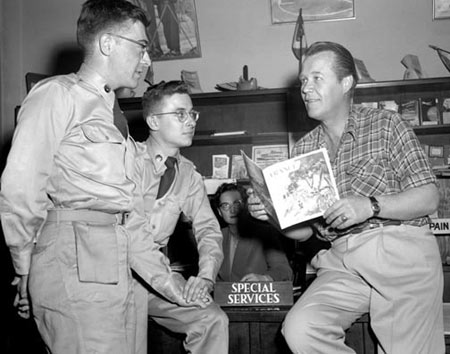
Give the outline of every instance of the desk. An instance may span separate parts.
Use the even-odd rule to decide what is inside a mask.
[[[280,331],[282,322],[289,308],[281,308],[277,310],[256,310],[253,308],[229,308],[222,308],[227,314],[229,318],[230,344],[230,353],[237,354],[279,354],[290,353],[288,348]],[[184,335],[173,333],[155,323],[153,320],[149,319],[149,352],[154,353],[159,353],[182,354],[186,352],[183,349],[182,343]],[[352,326],[347,332],[346,339],[346,343],[355,350],[357,354],[376,354],[376,345],[371,332],[367,315],[365,315],[352,325]]]
[[[289,308],[281,308],[277,310],[265,309],[260,310],[249,308],[222,308],[227,313],[229,320],[230,343],[229,352],[235,354],[257,354],[268,353],[272,354],[291,353],[280,331],[282,322]]]

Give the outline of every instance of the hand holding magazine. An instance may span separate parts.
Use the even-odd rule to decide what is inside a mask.
[[[281,229],[322,216],[325,210],[335,202],[339,197],[328,154],[326,149],[322,148],[272,165],[262,169],[241,150],[252,188],[261,200],[271,218],[278,224]]]

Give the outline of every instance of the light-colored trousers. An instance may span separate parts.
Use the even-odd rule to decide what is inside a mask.
[[[442,266],[436,240],[427,227],[415,227],[402,225],[384,227],[336,239],[329,250],[321,250],[310,263],[317,269],[317,277],[288,313],[285,319],[282,331],[290,348],[294,353],[317,354],[331,353],[335,354],[355,352],[344,344],[345,332],[359,317],[366,313],[370,314],[371,326],[378,340],[378,353],[399,354],[441,354],[445,353],[442,300],[443,290],[443,279]]]
[[[113,224],[105,225],[96,225],[80,222],[47,222],[39,237],[33,254],[29,282],[29,289],[31,297],[33,314],[39,331],[50,352],[54,354],[129,354],[134,353],[136,315],[134,305],[132,276],[128,263],[128,239],[122,227]],[[82,268],[88,273],[87,277],[98,278],[98,281],[80,281]],[[96,264],[100,257],[99,253],[108,258],[107,267],[102,264]],[[84,250],[93,257],[81,252],[81,243],[89,244]],[[107,274],[92,271],[100,266]],[[106,248],[105,243],[112,247]]]
[[[196,307],[182,307],[168,301],[152,292],[150,292],[137,281],[135,281],[135,289],[137,313],[137,327],[136,354],[147,354],[147,341],[148,315],[160,325],[176,333],[185,333],[186,337],[183,344],[186,351],[193,354],[228,354],[229,339],[228,318],[224,311],[214,302],[207,307],[203,309]]]

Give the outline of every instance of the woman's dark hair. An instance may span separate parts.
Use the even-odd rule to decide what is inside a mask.
[[[213,205],[217,208],[219,208],[220,204],[220,198],[223,193],[230,191],[237,191],[240,193],[242,201],[246,204],[247,198],[246,189],[242,186],[238,184],[234,183],[222,183],[218,188],[212,198]]]
[[[350,75],[353,77],[353,84],[351,89],[352,93],[358,81],[358,75],[355,64],[354,59],[352,55],[346,48],[341,45],[337,43],[325,41],[321,41],[313,43],[306,51],[305,54],[305,59],[316,54],[324,52],[332,52],[334,55],[334,61],[332,65],[334,71],[340,81],[344,78]]]
[[[92,45],[95,41],[98,35],[103,33],[112,32],[130,20],[134,22],[140,21],[144,26],[148,26],[149,22],[143,9],[125,0],[87,0],[83,5],[77,24],[77,40],[79,45],[83,51],[84,55],[89,55],[92,49]]]
[[[185,82],[181,81],[171,81],[167,82],[163,81],[158,84],[150,87],[147,90],[144,94],[142,98],[143,115],[144,119],[153,113],[157,113],[164,98],[169,97],[175,94],[189,94],[188,86]]]

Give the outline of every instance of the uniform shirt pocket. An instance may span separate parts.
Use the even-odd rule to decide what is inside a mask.
[[[179,219],[182,211],[178,203],[163,198],[162,200],[157,200],[155,204],[153,209],[148,217],[151,219],[151,224],[152,232],[157,240],[162,240],[172,235]]]

